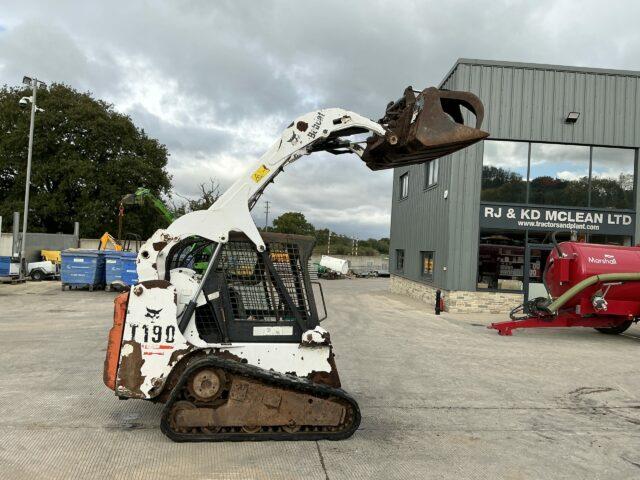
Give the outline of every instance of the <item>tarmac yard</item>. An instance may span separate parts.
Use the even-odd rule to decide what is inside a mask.
[[[322,325],[330,331],[343,386],[359,401],[363,417],[359,431],[347,441],[181,444],[172,443],[159,430],[160,405],[135,400],[120,401],[102,384],[102,370],[115,293],[61,290],[58,281],[0,286],[0,479],[11,479],[311,479],[403,479],[416,478],[533,479],[640,478],[640,376],[636,363],[640,357],[640,327],[634,326],[621,336],[607,336],[588,329],[514,331],[514,337],[501,337],[484,326],[501,318],[494,315],[433,315],[431,308],[408,298],[388,293],[388,279],[324,281],[330,317]]]

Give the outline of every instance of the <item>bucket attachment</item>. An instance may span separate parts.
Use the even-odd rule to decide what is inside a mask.
[[[434,87],[427,88],[417,94],[411,87],[407,87],[402,98],[388,105],[384,117],[378,121],[390,130],[385,137],[375,136],[369,137],[362,158],[371,170],[380,170],[421,163],[447,155],[471,145],[489,136],[487,132],[480,130],[484,115],[484,108],[480,98],[469,92],[441,90]],[[476,118],[475,128],[465,125],[461,105],[472,112]]]

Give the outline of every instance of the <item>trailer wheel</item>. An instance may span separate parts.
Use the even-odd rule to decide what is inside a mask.
[[[33,281],[42,281],[44,278],[44,273],[40,270],[36,270],[32,272],[31,272],[30,276]]]
[[[595,329],[601,333],[608,334],[616,335],[614,334],[620,334],[627,330],[631,325],[634,321],[630,320],[622,323],[615,327],[601,328],[597,328]]]

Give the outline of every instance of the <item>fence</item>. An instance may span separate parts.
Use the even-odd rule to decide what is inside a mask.
[[[27,233],[26,238],[26,243],[25,256],[28,262],[37,261],[41,259],[40,250],[64,250],[68,248],[77,248],[79,244],[78,237],[72,234]],[[0,235],[0,256],[11,256],[13,247],[13,234],[4,233]],[[18,243],[22,236],[20,233],[18,239]]]

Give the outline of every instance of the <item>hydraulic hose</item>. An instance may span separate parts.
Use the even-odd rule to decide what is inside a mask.
[[[559,257],[564,257],[564,254],[561,250],[558,242],[556,238],[556,235],[560,233],[573,233],[569,230],[556,230],[558,231],[554,231],[551,235],[551,240],[557,252]]]
[[[597,283],[602,282],[629,281],[640,281],[640,272],[629,272],[627,273],[614,273],[594,275],[583,280],[572,287],[556,299],[545,309],[554,314],[556,312],[573,297],[587,288]]]

